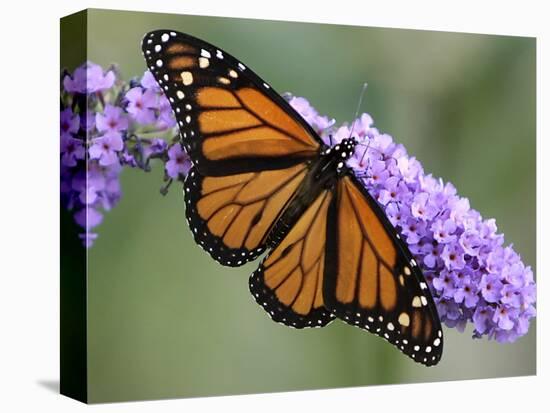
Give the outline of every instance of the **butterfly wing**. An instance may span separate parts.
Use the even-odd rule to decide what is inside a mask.
[[[175,114],[185,148],[201,174],[209,176],[224,176],[236,173],[286,168],[318,155],[322,142],[315,132],[290,105],[251,70],[225,51],[194,37],[174,31],[159,30],[148,33],[143,39],[142,50],[150,70],[168,98]]]
[[[143,38],[142,47],[148,66],[169,100],[176,117],[183,143],[195,166],[185,182],[186,215],[196,241],[215,259],[224,265],[237,266],[254,259],[265,250],[267,235],[295,194],[304,176],[308,161],[318,156],[322,141],[294,109],[251,70],[226,52],[199,39],[173,31],[160,30],[149,33]]]
[[[324,285],[325,306],[341,319],[348,323],[377,334],[387,340],[416,361],[428,365],[435,365],[441,359],[443,344],[442,330],[436,308],[421,271],[406,246],[400,238],[380,207],[353,175],[349,172],[337,183],[335,199],[329,208]]]
[[[216,260],[225,266],[239,266],[258,257],[265,249],[267,237],[272,227],[292,199],[307,173],[308,168],[306,164],[302,163],[285,169],[250,172],[219,177],[202,176],[195,167],[190,171],[185,183],[187,219],[196,241],[201,246]]]
[[[324,190],[305,211],[288,233],[263,261],[251,277],[249,283],[250,290],[256,301],[266,310],[273,320],[295,328],[314,327],[323,327],[335,318],[324,306],[323,293],[323,279],[325,260],[326,228],[328,209],[333,196],[331,190]]]

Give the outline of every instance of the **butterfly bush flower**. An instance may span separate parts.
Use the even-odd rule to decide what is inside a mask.
[[[63,79],[63,86],[66,92],[84,94],[88,93],[89,94],[109,89],[114,85],[115,79],[115,74],[113,70],[104,71],[100,66],[91,62],[86,62],[85,64],[76,69],[73,75],[67,74]]]
[[[290,103],[300,114],[316,132],[324,137],[324,139],[328,139],[328,135],[322,133],[332,127],[335,123],[335,119],[330,119],[325,116],[320,116],[316,109],[304,98],[300,97],[295,97],[290,94],[283,95]]]
[[[347,163],[371,194],[380,204],[391,222],[402,235],[416,259],[420,264],[437,306],[440,318],[447,326],[463,331],[468,323],[473,323],[473,337],[478,338],[484,336],[502,342],[512,342],[527,333],[530,321],[535,315],[536,286],[531,268],[525,265],[511,246],[504,246],[504,236],[498,233],[494,218],[484,220],[478,211],[471,208],[468,199],[460,197],[452,184],[425,173],[417,159],[408,155],[403,145],[396,144],[391,136],[376,129],[371,115],[363,114],[350,125],[335,126],[334,122],[319,114],[306,99],[286,94],[285,98],[296,111],[318,132],[325,143],[333,145],[352,135],[359,141],[356,151]]]
[[[182,147],[179,143],[174,143],[168,151],[168,157],[169,159],[166,164],[166,170],[168,175],[172,178],[177,178],[181,176],[186,176],[191,168],[192,164],[189,157]]]
[[[80,238],[86,247],[91,247],[98,238],[96,231],[104,219],[104,213],[116,206],[122,195],[119,179],[124,167],[138,168],[146,171],[150,170],[150,160],[157,159],[164,163],[166,187],[175,179],[183,180],[189,168],[190,161],[177,142],[169,148],[169,141],[173,141],[177,135],[176,124],[168,102],[151,74],[147,72],[139,79],[131,79],[128,83],[122,80],[115,66],[105,70],[100,66],[91,62],[86,62],[72,73],[65,72],[62,77],[60,125],[61,200],[64,208],[72,212],[76,224],[82,228]],[[179,173],[173,174],[174,168],[170,163],[173,157],[178,163]],[[171,154],[179,148],[181,153],[176,157]]]

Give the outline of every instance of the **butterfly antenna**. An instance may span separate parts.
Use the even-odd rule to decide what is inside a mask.
[[[367,144],[366,145],[363,143],[358,143],[357,146],[362,146],[366,147],[361,159],[362,161],[369,148],[373,151],[375,151],[381,154],[384,159],[393,159],[396,163],[397,164],[398,162],[397,157],[396,159],[393,155],[388,157],[384,154],[384,152],[379,149],[375,147],[370,148],[371,140],[372,139],[369,139]]]
[[[364,165],[363,162],[370,145],[370,141],[369,139],[368,145],[367,145],[363,154],[360,161],[359,165],[362,166]]]
[[[350,139],[353,135],[354,128],[357,120],[362,103],[364,95],[366,91],[368,84],[367,82],[364,82],[362,88],[359,98],[355,113],[354,119],[352,125],[352,126],[349,137]]]

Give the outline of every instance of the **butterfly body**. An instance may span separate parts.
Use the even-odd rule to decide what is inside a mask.
[[[241,266],[267,252],[249,281],[249,288],[254,298],[275,321],[294,328],[323,327],[337,317],[347,323],[381,336],[414,360],[427,365],[435,365],[441,358],[443,342],[441,327],[434,302],[421,271],[407,247],[381,208],[346,163],[355,151],[357,141],[352,137],[328,147],[306,121],[279,95],[249,68],[221,49],[194,37],[173,31],[160,30],[146,34],[142,47],[148,66],[170,101],[180,128],[182,144],[195,163],[184,182],[186,217],[196,243],[224,266]]]
[[[344,162],[353,155],[357,142],[354,137],[344,139],[338,144],[332,147],[323,145],[320,149],[318,156],[308,163],[308,172],[293,198],[270,232],[266,242],[267,246],[273,248],[277,246],[282,239],[294,225],[307,209],[324,190],[333,191],[336,184],[340,176],[350,172]]]

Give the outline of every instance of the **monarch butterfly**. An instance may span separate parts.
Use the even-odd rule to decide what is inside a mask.
[[[443,341],[441,325],[434,302],[421,271],[407,247],[380,207],[346,165],[346,161],[354,152],[357,142],[353,136],[332,147],[325,145],[319,136],[288,103],[248,67],[221,49],[189,35],[169,30],[157,30],[146,34],[142,43],[142,50],[149,68],[171,103],[180,130],[181,141],[194,164],[185,180],[184,187],[187,220],[197,243],[223,266],[240,266],[268,252],[250,278],[249,287],[255,299],[275,321],[296,328],[325,326],[337,317],[347,323],[381,336],[417,362],[430,366],[438,363],[442,355]]]

